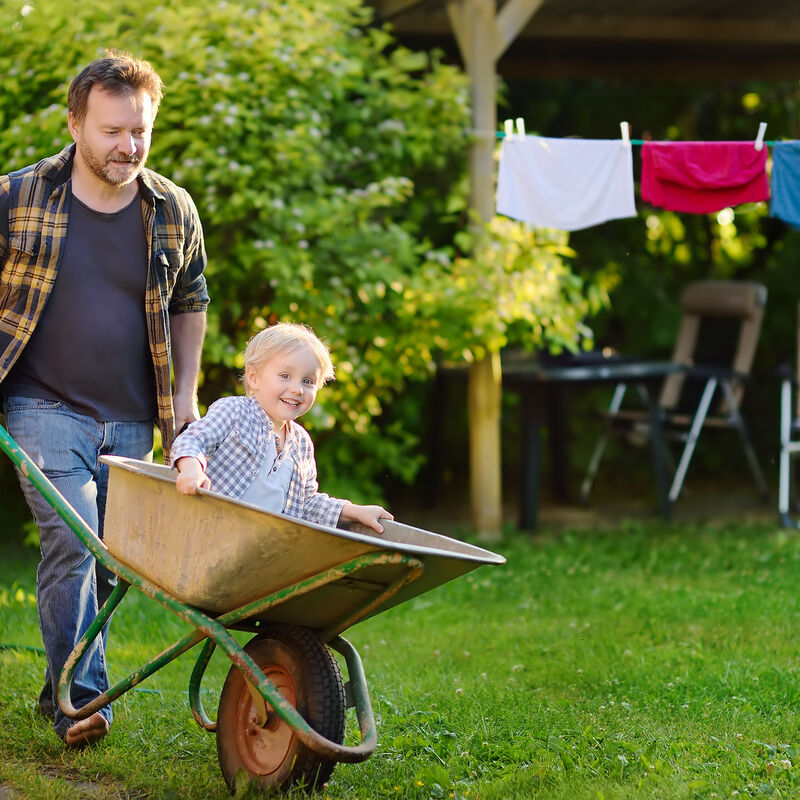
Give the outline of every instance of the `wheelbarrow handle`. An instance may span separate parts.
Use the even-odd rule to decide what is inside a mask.
[[[109,566],[109,561],[115,561],[100,538],[44,474],[38,466],[16,442],[4,427],[0,425],[0,447],[24,476],[30,481],[87,548],[91,554],[105,566]]]

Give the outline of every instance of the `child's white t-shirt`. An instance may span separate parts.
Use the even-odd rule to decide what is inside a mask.
[[[283,512],[288,498],[288,491],[293,469],[293,459],[285,457],[287,448],[278,453],[276,442],[276,436],[273,432],[269,437],[266,453],[260,470],[239,500],[259,507],[267,511],[278,513]]]

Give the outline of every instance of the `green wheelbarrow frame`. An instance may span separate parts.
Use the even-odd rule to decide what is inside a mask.
[[[263,723],[267,720],[267,702],[306,746],[323,757],[347,763],[362,762],[373,753],[377,744],[377,733],[362,662],[355,648],[340,635],[328,640],[329,645],[343,656],[348,670],[349,696],[354,701],[362,742],[357,746],[345,746],[329,740],[316,732],[268,679],[227,629],[270,607],[279,604],[376,562],[405,564],[409,570],[401,580],[390,586],[373,603],[383,601],[422,573],[422,563],[408,556],[381,553],[362,556],[320,575],[273,593],[265,598],[215,618],[185,604],[115,558],[87,524],[4,428],[0,428],[0,447],[79,538],[94,558],[122,579],[117,585],[65,663],[58,685],[58,702],[66,715],[77,720],[87,718],[205,639],[190,678],[189,691],[191,710],[199,725],[210,731],[216,730],[216,723],[210,720],[203,709],[200,693],[201,679],[217,645],[241,671],[261,702],[256,704]],[[126,594],[131,585],[173,612],[196,629],[79,709],[74,707],[69,697],[73,676],[82,659]],[[371,609],[363,607],[359,613],[341,622],[346,626],[367,615]]]
[[[200,726],[213,733],[217,724],[208,717],[202,705],[200,686],[213,652],[218,646],[245,678],[261,725],[266,726],[270,707],[307,748],[323,758],[336,762],[355,763],[366,760],[377,747],[377,732],[363,666],[355,647],[340,635],[347,627],[484,563],[504,564],[504,557],[436,534],[395,523],[388,524],[399,531],[400,541],[381,541],[381,537],[369,536],[291,521],[297,525],[367,542],[373,552],[365,552],[229,610],[214,616],[188,603],[115,556],[1,425],[0,448],[42,495],[97,560],[121,579],[67,660],[58,682],[58,702],[65,715],[77,720],[87,718],[196,645],[204,641],[190,677],[188,692],[192,714]],[[355,707],[361,738],[358,746],[345,746],[320,735],[286,699],[231,634],[229,629],[258,632],[262,622],[298,602],[309,602],[311,592],[324,592],[349,581],[358,583],[359,577],[376,568],[389,568],[392,579],[365,598],[357,594],[356,605],[312,628],[318,637],[344,658],[349,676],[345,689],[348,707]],[[191,625],[195,629],[82,707],[73,707],[70,691],[76,668],[132,585]],[[171,472],[167,467],[104,456],[107,463],[135,471],[138,465],[148,466],[151,471]],[[417,546],[418,553],[401,538],[415,533],[424,537],[425,547]],[[443,573],[434,560],[426,576],[426,556],[448,562]],[[217,502],[235,502],[217,495]],[[173,487],[169,497],[178,496]],[[464,564],[451,565],[460,558]],[[446,552],[441,547],[462,552]]]

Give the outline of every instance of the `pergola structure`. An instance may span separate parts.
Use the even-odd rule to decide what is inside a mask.
[[[713,79],[736,78],[800,78],[800,4],[795,0],[763,0],[757,3],[734,0],[546,0],[515,5],[533,8],[497,61],[497,73],[505,78],[571,78],[612,77]],[[435,46],[453,52],[455,44],[448,6],[461,6],[468,15],[467,3],[441,0],[368,0],[380,21],[389,22],[399,40],[423,50]],[[496,12],[507,32],[511,15],[504,11],[511,1],[496,0]]]
[[[378,21],[389,22],[402,42],[420,48],[437,46],[452,51],[454,40],[471,81],[474,140],[470,153],[470,204],[481,220],[488,221],[494,213],[493,155],[496,125],[496,75],[511,78],[575,78],[635,76],[639,78],[800,78],[800,2],[796,0],[763,0],[759,3],[721,0],[561,0],[370,0]],[[499,354],[470,366],[468,390],[472,522],[484,539],[498,537],[501,525],[500,407],[501,377]]]

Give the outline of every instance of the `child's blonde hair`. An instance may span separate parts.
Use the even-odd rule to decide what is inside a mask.
[[[265,361],[279,354],[291,352],[303,347],[307,347],[318,363],[320,374],[318,386],[334,378],[334,369],[328,347],[314,332],[310,327],[300,323],[279,322],[260,331],[248,341],[244,354],[245,373],[242,378],[248,395],[250,391],[246,378],[246,371],[249,367],[256,368]]]

